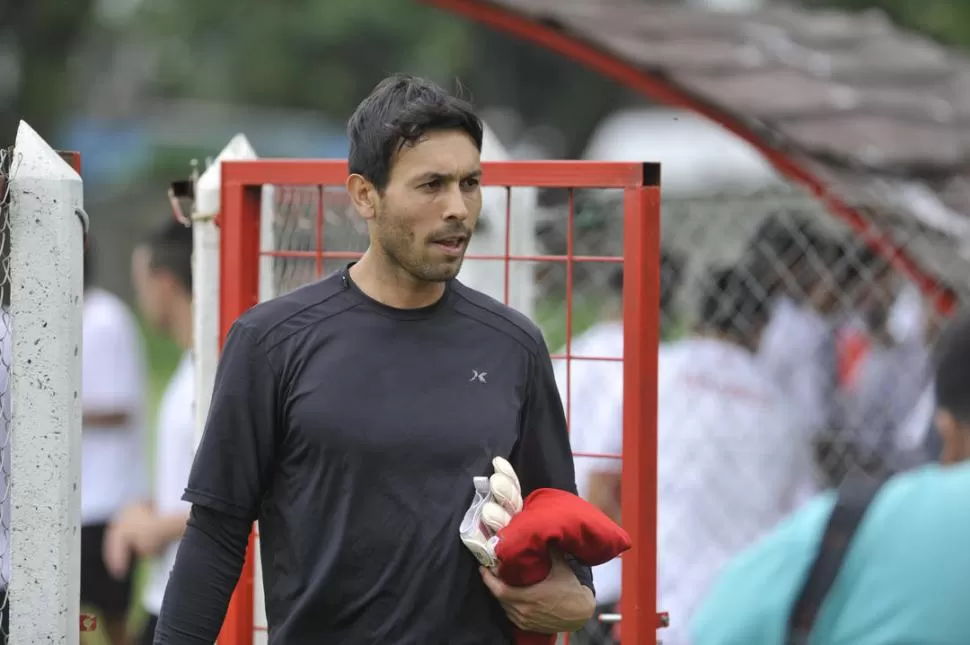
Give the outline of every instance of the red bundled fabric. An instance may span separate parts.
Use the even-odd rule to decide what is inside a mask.
[[[513,516],[509,524],[498,532],[498,542],[494,550],[499,561],[497,576],[511,586],[528,586],[544,581],[549,574],[552,564],[550,551],[554,550],[571,556],[586,566],[596,566],[611,560],[631,548],[631,541],[627,533],[595,506],[575,495],[561,490],[544,488],[533,491],[524,501],[522,511]],[[515,628],[515,645],[554,645],[557,636],[523,631]]]

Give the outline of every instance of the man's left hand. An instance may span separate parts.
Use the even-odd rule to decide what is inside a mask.
[[[522,630],[548,634],[578,631],[595,613],[595,599],[591,590],[580,583],[572,570],[562,557],[557,554],[553,556],[550,574],[544,581],[528,587],[515,587],[508,585],[484,567],[479,568],[483,581],[502,606],[511,622]]]

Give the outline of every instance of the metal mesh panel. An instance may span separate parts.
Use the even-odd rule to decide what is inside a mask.
[[[596,203],[599,196],[618,191],[565,189],[549,190],[543,197],[558,202],[557,208],[544,211],[544,222],[535,221],[542,209],[536,205],[537,189],[494,187],[483,187],[483,209],[474,240],[459,277],[463,282],[527,313],[542,329],[549,347],[571,426],[575,411],[586,411],[582,399],[592,396],[588,383],[595,378],[604,387],[604,379],[613,383],[613,392],[603,393],[604,407],[612,406],[617,441],[622,433],[622,290],[623,218],[622,195],[617,195],[618,205],[608,215],[609,225],[589,228],[578,205]],[[368,246],[367,226],[354,209],[343,186],[278,186],[262,188],[260,298],[264,300],[287,292],[333,272],[359,257]],[[609,352],[574,351],[575,341],[594,325],[615,326],[619,333],[612,334]],[[587,440],[586,449],[574,452],[579,470],[586,464],[608,464],[608,469],[620,473],[619,454],[589,449],[598,442]],[[266,625],[260,567],[257,562],[254,607],[255,644],[265,641]],[[564,637],[560,642],[601,643],[595,633],[609,634],[613,625],[594,621],[571,640]],[[587,383],[582,391],[570,384]]]

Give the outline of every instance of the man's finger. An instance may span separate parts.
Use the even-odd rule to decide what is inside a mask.
[[[103,557],[106,567],[111,575],[116,579],[121,580],[125,575],[130,565],[130,551],[128,545],[118,530],[110,531],[104,542],[103,549]]]
[[[486,586],[495,597],[500,599],[506,596],[510,587],[485,567],[479,567],[479,571]]]

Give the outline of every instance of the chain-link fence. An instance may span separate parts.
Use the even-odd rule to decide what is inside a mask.
[[[9,602],[8,593],[11,571],[9,550],[11,527],[10,481],[11,477],[10,458],[12,341],[10,327],[10,230],[9,207],[9,183],[13,150],[4,148],[0,150],[0,613],[0,645],[9,642]]]
[[[863,212],[870,242],[865,242],[813,198],[792,187],[753,194],[725,194],[665,201],[663,208],[659,398],[659,608],[671,611],[671,628],[660,633],[666,643],[684,643],[686,623],[719,567],[815,492],[839,483],[851,470],[887,474],[937,458],[937,436],[932,426],[931,347],[943,317],[935,304],[940,292],[923,290],[900,269],[905,257],[961,274],[956,244],[878,210]],[[579,253],[608,254],[622,247],[622,232],[612,214],[620,206],[608,196],[597,195],[578,203],[573,244]],[[573,317],[573,346],[602,342],[601,306],[611,292],[594,268],[572,274],[577,301],[593,305]],[[559,213],[566,205],[559,199],[539,231],[543,252],[561,252],[569,242]],[[581,392],[574,372],[573,397],[585,410],[572,410],[606,433],[618,433],[596,401]],[[540,278],[540,300],[563,279],[561,273]],[[612,637],[601,630],[589,642],[612,643]],[[607,395],[609,379],[599,374],[601,396]],[[557,328],[547,328],[552,342],[559,342]]]

